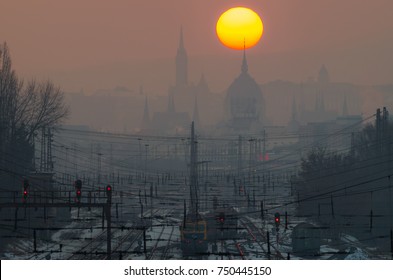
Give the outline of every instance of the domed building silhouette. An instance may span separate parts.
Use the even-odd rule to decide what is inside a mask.
[[[244,52],[240,75],[231,83],[226,92],[226,96],[219,94],[212,93],[202,72],[199,82],[195,84],[189,81],[188,74],[188,57],[184,42],[183,31],[181,27],[175,62],[175,84],[170,86],[168,90],[168,109],[165,111],[154,112],[150,120],[147,99],[145,101],[144,111],[141,120],[141,133],[176,134],[180,134],[189,129],[189,122],[194,120],[195,126],[198,130],[206,133],[219,134],[259,133],[263,130],[263,126],[267,124],[265,116],[265,102],[260,87],[249,73],[245,50]],[[201,108],[203,113],[199,115],[199,108]],[[180,111],[175,110],[175,102],[176,108]]]
[[[245,51],[244,52],[240,75],[236,78],[228,88],[225,103],[225,108],[227,120],[224,125],[224,129],[233,132],[247,132],[260,131],[264,125],[265,119],[264,115],[265,111],[265,104],[262,92],[259,86],[248,72],[248,66]]]

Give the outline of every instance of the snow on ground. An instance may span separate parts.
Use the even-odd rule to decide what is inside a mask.
[[[361,242],[356,238],[350,235],[346,234],[342,234],[341,236],[341,240],[349,245],[349,249],[346,250],[350,253],[349,254],[345,259],[354,260],[370,259],[370,255],[365,250],[370,251],[368,247],[364,250]]]
[[[368,254],[363,251],[362,249],[358,248],[351,247],[350,250],[350,254],[344,259],[349,260],[365,260],[369,259],[369,258]]]
[[[359,240],[356,238],[350,235],[346,234],[341,234],[341,240],[345,242],[359,243]]]

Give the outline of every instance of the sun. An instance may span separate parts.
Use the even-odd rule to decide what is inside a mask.
[[[262,36],[263,32],[263,24],[261,19],[257,13],[252,10],[248,8],[242,7],[235,7],[228,10],[221,15],[217,22],[216,27],[216,32],[219,39],[222,44],[232,49],[241,50],[245,48],[250,48],[254,46],[258,43]]]

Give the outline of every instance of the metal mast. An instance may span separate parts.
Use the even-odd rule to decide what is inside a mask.
[[[192,122],[191,129],[191,133],[190,154],[190,200],[191,198],[190,207],[190,215],[191,217],[195,217],[197,220],[198,214],[198,179],[197,158],[197,143],[195,135],[194,126],[194,122]]]

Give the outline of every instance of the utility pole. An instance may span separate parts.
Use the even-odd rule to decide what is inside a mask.
[[[47,208],[70,208],[74,207],[79,209],[80,208],[88,208],[93,207],[98,208],[102,208],[106,214],[107,224],[107,256],[109,260],[111,257],[111,211],[110,207],[111,203],[107,201],[106,203],[88,203],[80,202],[74,203],[70,202],[62,202],[65,201],[65,197],[56,199],[60,202],[55,202],[57,201],[49,202],[34,202],[35,200],[34,198],[32,202],[28,201],[19,203],[14,201],[7,203],[0,203],[0,208],[15,208],[14,227],[15,231],[17,228],[18,215],[17,214],[19,209],[24,209],[28,208],[35,209],[43,209],[44,213],[44,220],[46,217],[46,212]],[[33,241],[34,250],[37,251],[37,240],[36,232],[34,229],[33,236],[34,240]]]
[[[285,230],[288,229],[288,215],[286,210],[285,213]]]
[[[106,207],[107,225],[107,256],[108,260],[111,260],[111,202],[108,198],[108,201]]]
[[[46,137],[45,128],[42,128],[41,139],[41,148],[40,165],[40,172],[45,172],[46,166],[46,161],[45,163],[46,155]]]
[[[109,172],[110,174],[109,175],[110,177],[109,182],[114,183],[114,178],[115,174],[114,176],[113,160],[113,146],[111,142],[110,147],[110,161],[109,165],[110,163]]]
[[[264,207],[263,202],[262,200],[260,204],[261,206],[261,219],[264,220]]]
[[[270,260],[271,253],[270,246],[270,234],[268,230],[267,233],[267,242],[268,250],[267,255],[268,253],[268,259]]]
[[[97,162],[97,168],[98,174],[97,176],[98,184],[102,183],[101,182],[101,157],[103,154],[101,152],[101,146],[99,143],[97,146],[97,157],[98,155]]]
[[[48,126],[47,133],[47,155],[46,162],[47,168],[45,169],[49,172],[52,172],[53,170],[53,165],[52,150],[52,146],[51,144],[53,140],[52,139],[53,134],[52,134],[50,129]]]
[[[191,215],[195,215],[195,216],[197,220],[198,214],[198,179],[197,158],[197,143],[195,135],[194,127],[194,123],[193,121],[191,127],[190,160],[190,195],[191,201],[190,205],[191,209]]]
[[[333,199],[333,195],[331,195],[331,212],[333,219],[335,217],[334,208]]]
[[[74,142],[72,143],[73,155],[73,169],[75,178],[77,178],[78,177],[77,172],[78,174],[77,167],[77,146],[76,142]]]
[[[266,135],[266,131],[264,128],[263,133],[263,161],[265,161],[266,151],[266,140],[267,142]]]
[[[138,162],[140,165],[142,160],[142,156],[141,141],[142,139],[140,138],[136,139],[138,140],[139,151],[138,158],[139,159]],[[139,166],[140,169],[142,166]]]
[[[145,178],[145,182],[146,184],[147,169],[147,164],[148,154],[148,150],[149,144],[145,144],[145,164],[144,168]]]
[[[381,111],[378,107],[376,115],[376,131],[377,153],[380,154],[381,152],[381,119]]]
[[[391,246],[391,256],[393,260],[393,231],[391,228],[390,232],[390,236]]]

